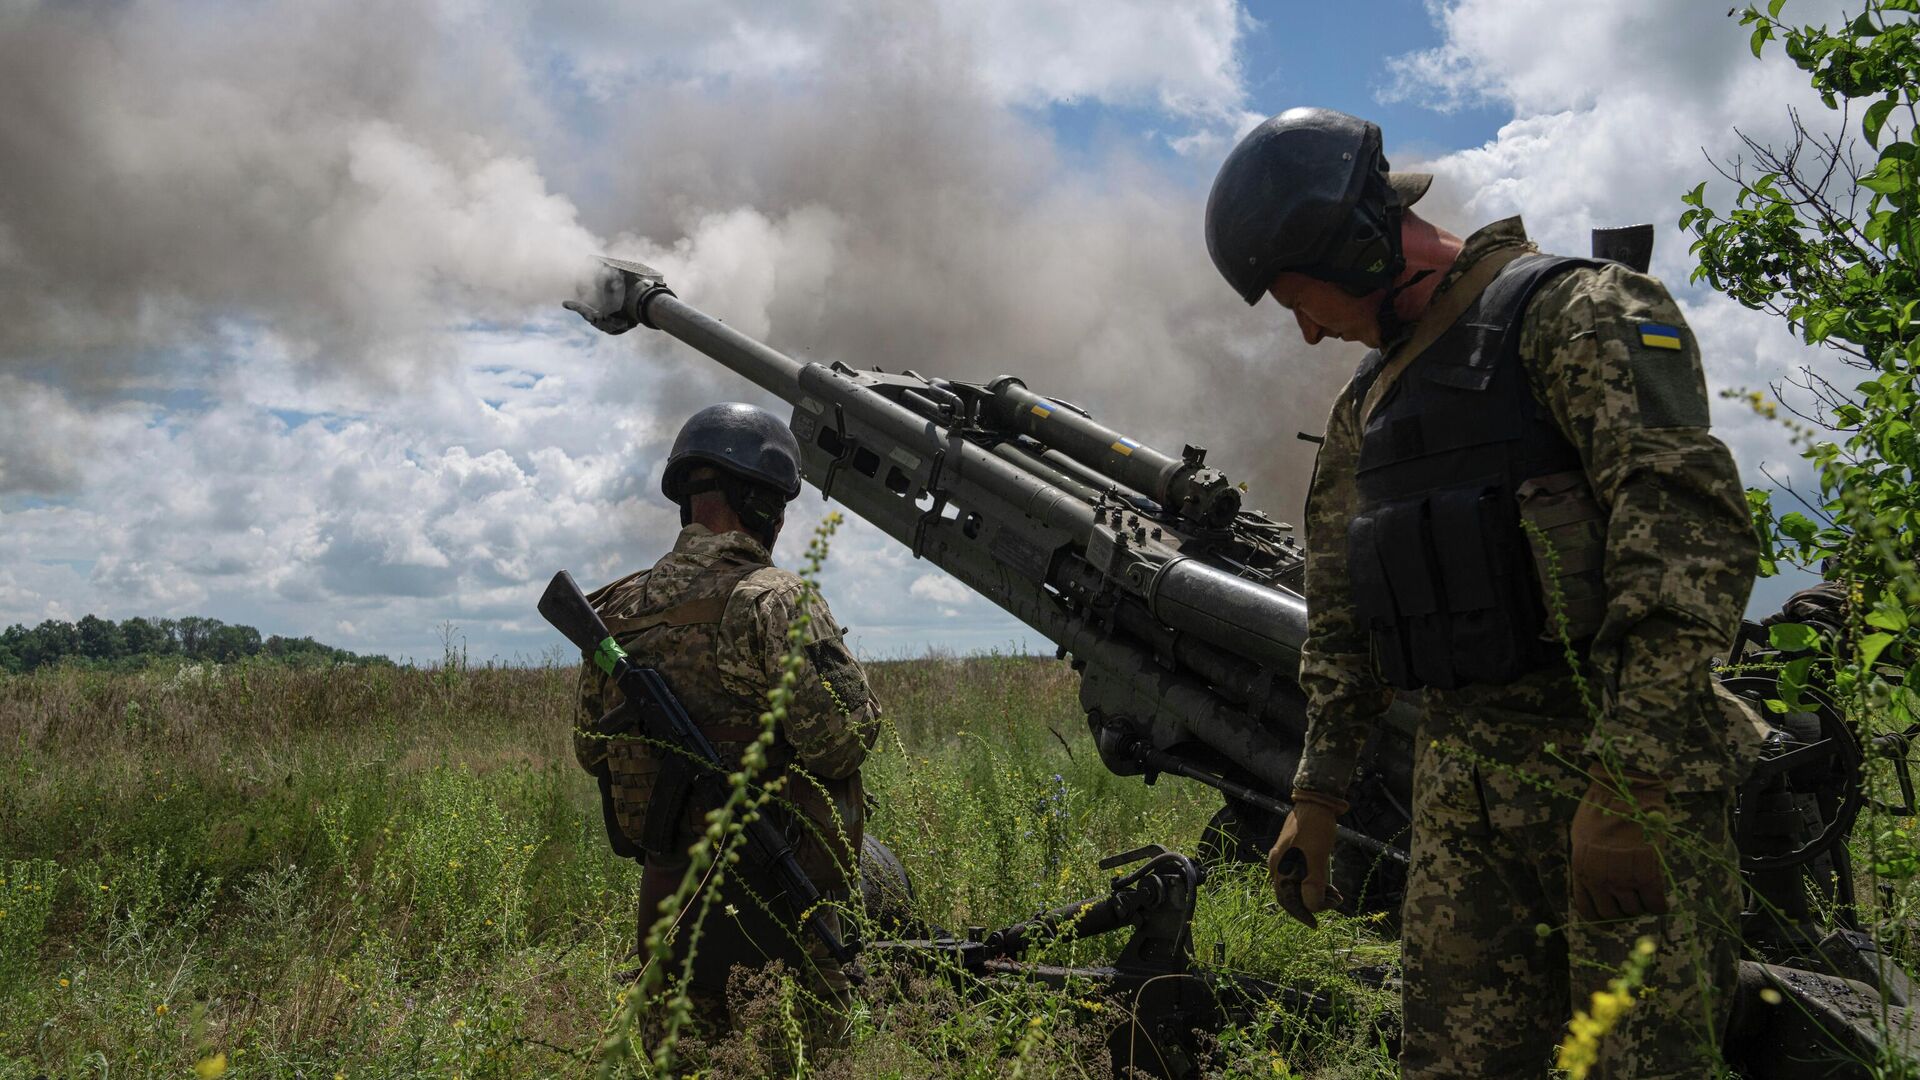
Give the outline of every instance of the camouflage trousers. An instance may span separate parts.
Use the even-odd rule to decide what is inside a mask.
[[[1462,713],[1430,708],[1416,745],[1412,865],[1404,903],[1403,1076],[1410,1078],[1512,1078],[1546,1076],[1575,1009],[1588,1010],[1591,996],[1619,973],[1643,936],[1657,947],[1644,972],[1643,992],[1600,1043],[1595,1079],[1706,1078],[1720,1073],[1720,1042],[1730,1007],[1739,949],[1737,858],[1729,830],[1730,794],[1670,795],[1671,839],[1666,849],[1670,914],[1585,924],[1571,912],[1569,900],[1569,825],[1589,778],[1562,758],[1578,759],[1579,735],[1518,714]]]

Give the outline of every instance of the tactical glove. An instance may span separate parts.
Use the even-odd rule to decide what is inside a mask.
[[[1345,800],[1313,791],[1294,790],[1292,808],[1267,859],[1276,899],[1283,910],[1310,927],[1317,925],[1315,913],[1341,903],[1341,896],[1329,883],[1330,864],[1336,837],[1336,819],[1349,808]]]
[[[1667,807],[1664,781],[1628,775],[1619,785],[1594,779],[1575,813],[1571,828],[1571,899],[1576,913],[1587,922],[1668,913],[1658,828],[1665,824]]]

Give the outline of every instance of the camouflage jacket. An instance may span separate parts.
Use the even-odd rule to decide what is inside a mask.
[[[590,598],[630,657],[659,670],[723,758],[734,762],[761,730],[769,690],[780,683],[790,627],[802,613],[808,620],[800,639],[803,662],[760,783],[783,777],[780,798],[797,807],[806,820],[795,847],[803,866],[823,889],[844,884],[860,841],[864,810],[859,770],[877,734],[879,709],[825,602],[795,575],[772,565],[766,547],[742,532],[716,534],[696,523],[681,530],[672,551],[652,567],[597,590]],[[605,760],[612,767],[615,809],[622,831],[639,845],[660,751],[636,736],[610,739],[595,732],[596,723],[623,700],[617,687],[591,663],[582,663],[574,738],[577,759],[591,773]],[[648,852],[654,862],[677,863],[699,834],[711,803],[689,799],[671,852]],[[685,625],[663,624],[633,631],[622,627],[709,598],[714,616]]]
[[[1466,718],[1446,733],[1496,761],[1514,741],[1502,725],[1546,725],[1568,732],[1565,753],[1614,754],[1627,770],[1665,779],[1675,792],[1728,787],[1743,767],[1712,689],[1708,658],[1728,648],[1751,588],[1758,553],[1736,468],[1727,449],[1708,432],[1708,404],[1697,345],[1677,306],[1658,281],[1618,265],[1569,270],[1550,280],[1528,303],[1521,328],[1521,357],[1535,395],[1580,456],[1590,486],[1605,515],[1605,613],[1584,665],[1598,696],[1590,715],[1568,670],[1548,668],[1507,685],[1424,691],[1429,714]],[[1345,792],[1366,741],[1391,695],[1375,678],[1367,632],[1356,619],[1347,570],[1347,525],[1357,505],[1360,403],[1350,382],[1333,405],[1309,492],[1306,513],[1308,631],[1301,664],[1301,683],[1309,698],[1309,733],[1295,786],[1330,793]],[[1474,232],[1436,290],[1433,307],[1472,265],[1496,253],[1532,248],[1518,217]],[[1643,321],[1680,328],[1681,349],[1648,350],[1636,335]]]

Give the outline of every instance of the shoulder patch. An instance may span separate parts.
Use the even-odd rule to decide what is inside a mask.
[[[1651,348],[1678,351],[1683,349],[1680,330],[1674,326],[1650,322],[1641,322],[1637,328],[1642,346]]]

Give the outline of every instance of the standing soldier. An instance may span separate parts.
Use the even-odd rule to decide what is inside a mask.
[[[1374,348],[1333,404],[1306,509],[1308,631],[1299,674],[1309,698],[1309,728],[1288,817],[1269,858],[1281,907],[1306,922],[1340,899],[1327,884],[1336,823],[1362,747],[1395,690],[1421,691],[1424,718],[1416,742],[1411,868],[1404,909],[1404,1076],[1542,1077],[1570,1017],[1651,938],[1642,992],[1600,1044],[1599,1076],[1699,1078],[1713,1074],[1733,984],[1739,891],[1729,820],[1732,787],[1747,754],[1729,743],[1708,660],[1733,638],[1758,556],[1732,457],[1712,435],[1697,344],[1661,283],[1621,265],[1539,254],[1516,216],[1459,239],[1409,212],[1432,178],[1388,172],[1377,125],[1331,110],[1293,109],[1254,128],[1222,164],[1207,206],[1207,245],[1218,269],[1249,305],[1269,294],[1292,313],[1309,345],[1331,336]]]
[[[847,898],[861,848],[864,807],[860,768],[877,733],[879,708],[824,601],[795,574],[772,566],[770,552],[783,524],[786,504],[800,491],[799,448],[788,427],[760,408],[731,402],[703,409],[687,421],[676,438],[662,479],[662,492],[680,507],[681,530],[672,549],[651,568],[614,581],[588,597],[617,641],[637,665],[656,668],[724,760],[736,761],[761,734],[771,688],[781,685],[790,629],[798,627],[802,662],[764,767],[751,781],[768,789],[804,872],[829,902]],[[674,770],[698,768],[683,755],[645,741],[625,718],[620,691],[594,664],[582,665],[574,747],[581,765],[600,779],[611,839],[621,853],[644,859],[639,920],[642,945],[663,901],[678,889],[713,803],[687,794],[687,784],[672,782]],[[838,998],[848,982],[770,874],[744,860],[726,868],[725,883],[708,904],[697,891],[675,924],[671,949],[678,971],[701,911],[707,912],[694,951],[691,986],[709,1016],[723,1017],[728,974],[737,965],[756,967],[777,959],[813,976],[814,989]]]

